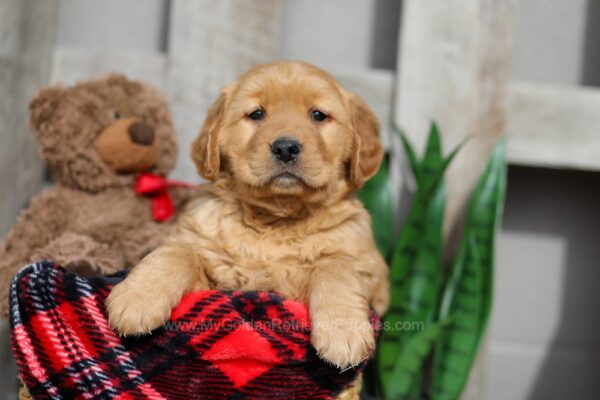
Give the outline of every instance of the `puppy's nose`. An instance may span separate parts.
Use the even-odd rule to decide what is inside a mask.
[[[133,143],[141,145],[145,145],[149,146],[153,144],[155,138],[155,134],[153,128],[149,125],[145,123],[141,122],[135,122],[128,127],[128,133]]]
[[[285,163],[296,161],[301,152],[301,147],[300,143],[296,140],[291,138],[283,137],[275,140],[271,145],[271,151],[274,157],[279,160]]]

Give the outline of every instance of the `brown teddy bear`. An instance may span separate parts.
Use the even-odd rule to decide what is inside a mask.
[[[7,297],[10,280],[19,269],[29,262],[44,259],[51,259],[71,270],[84,274],[105,274],[135,265],[143,256],[156,247],[170,223],[160,222],[169,218],[172,208],[180,210],[191,194],[189,189],[176,187],[167,192],[163,178],[174,167],[177,152],[176,137],[167,103],[158,91],[142,83],[130,80],[121,75],[114,74],[82,82],[70,87],[56,86],[43,89],[30,103],[31,124],[39,142],[42,156],[46,161],[56,184],[33,198],[29,207],[21,213],[15,225],[0,245],[0,316],[6,316],[8,305]],[[153,199],[135,194],[134,185],[142,192],[147,191],[156,195]],[[138,174],[143,172],[147,173],[140,182]]]

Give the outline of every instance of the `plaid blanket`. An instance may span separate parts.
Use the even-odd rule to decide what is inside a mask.
[[[74,398],[125,399],[330,399],[351,383],[364,365],[342,372],[319,359],[310,343],[310,323],[306,306],[283,298],[276,293],[231,291],[204,291],[187,294],[174,310],[168,323],[148,336],[120,338],[108,325],[104,302],[112,286],[124,278],[125,273],[106,277],[82,278],[50,262],[30,264],[20,271],[11,284],[10,313],[12,347],[22,379],[34,398],[70,399]],[[371,322],[378,325],[373,313]]]

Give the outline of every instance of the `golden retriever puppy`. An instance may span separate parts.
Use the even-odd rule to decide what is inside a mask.
[[[110,325],[123,335],[143,334],[163,325],[169,317],[171,310],[186,292],[204,289],[233,289],[274,291],[309,305],[312,324],[312,342],[322,358],[340,367],[352,366],[362,361],[374,347],[374,332],[367,319],[370,304],[381,316],[388,304],[387,268],[374,243],[369,215],[354,194],[379,169],[383,152],[378,137],[378,124],[373,114],[361,99],[340,87],[331,75],[313,66],[299,62],[279,62],[256,67],[225,88],[210,109],[199,137],[192,146],[192,156],[200,175],[213,182],[201,189],[198,197],[181,216],[174,231],[161,246],[144,258],[121,283],[114,287],[106,302]]]

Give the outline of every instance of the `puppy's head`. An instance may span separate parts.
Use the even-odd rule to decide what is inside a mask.
[[[265,199],[275,197],[292,197],[314,202],[322,201],[334,193],[340,194],[356,189],[377,172],[382,159],[383,151],[378,138],[378,124],[374,115],[361,99],[340,87],[331,75],[313,66],[298,62],[282,62],[256,67],[225,88],[210,109],[199,137],[192,146],[192,157],[200,174],[208,180],[230,179],[237,189],[244,191],[244,195]]]

